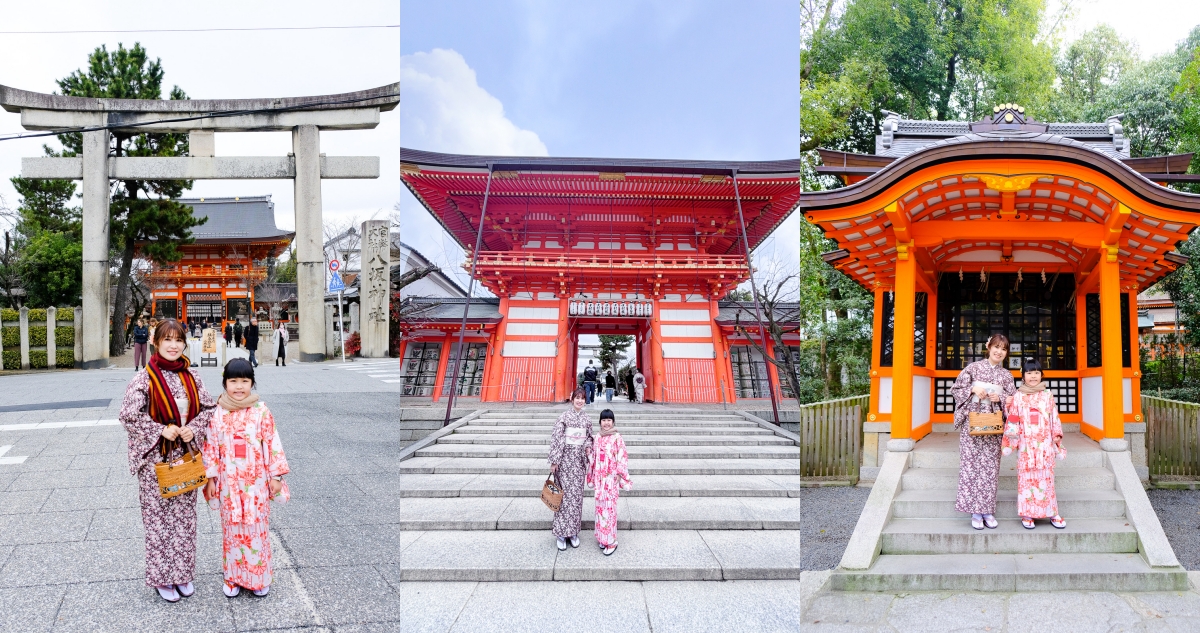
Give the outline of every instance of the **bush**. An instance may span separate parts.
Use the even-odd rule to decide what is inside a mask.
[[[15,370],[20,369],[20,354],[19,350],[10,350],[6,349],[3,353],[3,368],[6,370]]]
[[[74,356],[74,351],[73,346],[68,349],[56,349],[56,366],[59,368],[73,368],[75,363]]]
[[[12,321],[14,322],[19,320],[19,311],[15,309],[0,309],[0,320],[7,322]]]
[[[361,338],[358,332],[354,332],[346,339],[345,346],[345,351],[347,356],[356,356],[361,350]]]
[[[44,350],[33,350],[29,351],[30,365],[31,369],[43,369],[47,368],[47,352]]]
[[[4,326],[0,332],[0,342],[6,350],[14,348],[19,348],[20,344],[20,331],[19,326]]]
[[[75,328],[72,326],[58,326],[55,331],[55,339],[56,345],[60,350],[64,347],[70,347],[73,351],[74,344]]]
[[[29,343],[30,347],[43,347],[46,345],[47,329],[46,325],[31,325],[29,328]]]
[[[28,318],[30,324],[37,323],[45,323],[47,316],[46,309],[29,309]]]
[[[65,307],[63,308],[58,308],[56,314],[56,321],[65,321],[74,322],[74,307]]]

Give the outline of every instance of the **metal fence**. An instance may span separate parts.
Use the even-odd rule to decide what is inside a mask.
[[[868,407],[869,396],[863,395],[803,405],[799,410],[800,468],[802,477],[850,479],[852,485],[857,484],[859,478],[860,456],[862,441],[862,429],[864,412]]]
[[[1147,459],[1150,477],[1200,477],[1200,404],[1177,401],[1142,395],[1142,412],[1146,423]]]

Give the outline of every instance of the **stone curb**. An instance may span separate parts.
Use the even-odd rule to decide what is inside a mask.
[[[1167,538],[1156,513],[1134,468],[1130,452],[1111,452],[1106,454],[1110,466],[1115,476],[1116,489],[1125,497],[1127,518],[1137,532],[1140,550],[1149,565],[1155,568],[1178,568],[1180,565]]]
[[[456,429],[477,418],[488,411],[487,409],[479,409],[436,431],[415,442],[402,450],[399,454],[397,463],[402,462],[415,456],[416,452],[433,444],[440,438],[453,433]]]
[[[758,424],[762,428],[772,431],[776,435],[790,440],[800,447],[801,441],[799,436],[749,413],[742,411],[734,410],[733,413]]]
[[[863,510],[838,566],[839,570],[868,570],[879,554],[881,547],[883,530],[891,518],[894,499],[901,488],[902,475],[907,470],[911,454],[907,452],[888,452]]]

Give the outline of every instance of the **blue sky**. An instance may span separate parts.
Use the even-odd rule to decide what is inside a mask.
[[[735,3],[705,0],[578,2],[532,0],[462,1],[401,0],[401,145],[444,152],[581,156],[752,160],[796,158],[799,140],[799,8],[795,0],[751,0]],[[406,190],[401,197],[401,238],[447,266],[459,262],[460,252]],[[780,259],[798,261],[798,213],[759,250]]]

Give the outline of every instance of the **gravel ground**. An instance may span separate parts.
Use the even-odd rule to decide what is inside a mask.
[[[1147,491],[1150,500],[1179,561],[1187,570],[1200,570],[1200,491],[1153,489]]]
[[[802,505],[808,512],[804,513],[805,523],[799,528],[804,554],[799,569],[806,571],[816,571],[832,569],[836,567],[850,538],[870,492],[870,487],[839,487],[804,488],[800,497]]]

